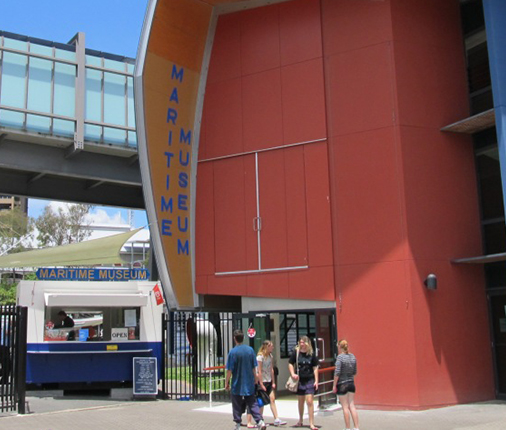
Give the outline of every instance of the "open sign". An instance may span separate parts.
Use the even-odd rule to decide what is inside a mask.
[[[115,341],[128,340],[128,328],[113,328],[111,331],[111,340]]]

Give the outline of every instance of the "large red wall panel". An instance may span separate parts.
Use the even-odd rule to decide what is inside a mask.
[[[198,183],[197,187],[203,188],[206,192],[198,192],[197,206],[199,211],[200,216],[196,217],[195,227],[196,229],[196,237],[200,238],[195,242],[196,252],[196,258],[199,262],[197,275],[207,275],[214,274],[215,270],[215,265],[212,258],[206,258],[207,256],[215,254],[215,247],[214,227],[215,223],[214,214],[214,196],[213,163],[204,163],[199,166],[198,177]]]
[[[279,11],[277,6],[272,7],[263,7],[250,10],[238,14],[241,24],[241,70],[243,76],[254,74],[280,67]]]
[[[308,265],[308,240],[307,211],[306,179],[304,163],[304,148],[299,146],[283,150],[285,162],[285,190],[286,206],[287,210],[286,215],[287,237],[287,265],[291,267],[302,266]]]
[[[244,150],[247,151],[270,148],[282,145],[283,141],[282,102],[281,79],[280,69],[276,68],[271,70],[243,77],[242,82],[242,108],[244,116],[243,121],[243,134]]]
[[[208,84],[220,81],[224,81],[235,78],[239,78],[242,75],[241,70],[241,23],[235,14],[220,16],[219,21],[220,25],[217,26],[214,41],[208,76]]]
[[[335,200],[336,209],[334,226],[337,236],[336,252],[339,264],[361,264],[369,262],[396,261],[407,258],[406,227],[404,221],[405,214],[403,206],[404,192],[403,185],[399,180],[402,171],[401,158],[395,130],[391,127],[336,137],[331,140],[334,170],[336,191]]]
[[[480,267],[462,267],[451,263],[452,259],[481,253],[478,204],[472,144],[470,138],[442,133],[440,128],[468,115],[466,74],[457,0],[396,0],[374,1],[327,0],[296,0],[219,17],[204,109],[201,164],[207,167],[198,182],[197,239],[207,242],[197,246],[198,292],[243,296],[331,300],[337,301],[338,336],[347,338],[359,360],[357,403],[370,406],[419,408],[493,398],[493,385],[483,273]],[[262,265],[268,268],[309,265],[307,269],[266,273],[215,275],[221,271],[251,270],[259,267],[257,237],[252,226],[256,211],[255,154],[242,154],[258,151],[259,206],[263,224],[261,244]],[[438,275],[438,291],[428,291],[422,283],[430,272]],[[482,355],[470,357],[474,338]],[[231,159],[203,160],[234,155]],[[211,210],[214,215],[200,221]]]
[[[413,308],[414,338],[416,349],[420,405],[437,405],[488,400],[493,396],[491,370],[491,365],[487,358],[487,352],[490,346],[490,341],[483,331],[487,326],[488,316],[482,291],[483,277],[481,267],[472,265],[463,267],[453,265],[449,262],[439,259],[409,261],[409,280],[412,287],[412,298],[409,305]],[[422,284],[428,273],[438,273],[438,291],[428,291]]]
[[[302,62],[281,68],[282,108],[283,142],[288,144],[324,138],[326,134],[326,122],[325,107],[323,62],[321,58]]]
[[[252,226],[252,221],[257,211],[246,203],[250,200],[254,200],[251,194],[255,191],[248,184],[255,176],[255,168],[253,156],[244,157],[221,160],[214,164],[214,185],[215,251],[215,272],[241,271],[255,269],[257,265],[256,261],[252,262],[248,259],[248,255],[256,255],[252,247],[256,238]],[[213,258],[212,254],[206,258]]]
[[[324,36],[323,41],[324,55],[329,57],[339,53],[351,51],[392,41],[392,31],[390,1],[359,1],[337,0],[321,0],[322,22]]]
[[[288,266],[288,248],[287,203],[285,196],[286,185],[285,164],[284,155],[282,151],[270,151],[259,154],[259,190],[260,212],[262,220],[261,231],[261,242],[262,268],[280,268]]]
[[[279,16],[280,44],[281,65],[284,66],[298,63],[317,58],[321,58],[322,54],[322,36],[320,6],[319,1],[309,0],[294,0],[279,5]]]
[[[205,117],[205,127],[206,139],[204,145],[206,158],[213,158],[231,154],[243,152],[243,117],[248,112],[243,112],[242,103],[242,90],[241,79],[236,78],[225,81],[221,81],[208,84],[206,92]],[[215,109],[217,105],[221,109]]]
[[[339,338],[347,338],[351,351],[358,357],[357,400],[361,405],[402,405],[406,407],[415,407],[418,403],[418,385],[416,369],[415,340],[413,336],[412,305],[409,300],[410,294],[406,278],[408,267],[407,262],[402,261],[341,265],[336,271],[337,277],[336,282],[341,287],[337,299],[337,307]]]
[[[385,407],[422,407],[493,398],[492,379],[483,273],[480,267],[469,268],[452,265],[453,258],[480,254],[480,231],[472,144],[468,137],[444,135],[440,128],[468,115],[466,76],[458,3],[450,0],[363,2],[322,0],[323,39],[332,208],[333,243],[335,252],[336,292],[338,302],[338,333],[349,340],[358,356],[363,356],[359,384],[368,387],[358,402]],[[479,338],[483,365],[467,358],[465,349],[470,334]],[[438,291],[428,291],[422,283],[430,272],[438,275]],[[385,396],[383,374],[396,374],[400,371],[406,379],[398,377]],[[476,372],[466,385],[465,372]],[[386,347],[395,343],[395,355]]]
[[[305,164],[306,205],[308,224],[307,222],[308,236],[308,260],[311,267],[332,266],[333,255],[331,229],[330,206],[330,200],[327,146],[326,141],[316,144],[304,146]]]
[[[197,260],[197,287],[209,294],[220,294],[334,300],[334,285],[326,137],[325,92],[323,68],[320,3],[313,0],[296,0],[289,2],[221,16],[218,21],[210,65],[203,115],[203,138],[199,152],[200,166],[213,165],[213,181],[206,181],[205,174],[198,182],[198,196],[204,194],[212,187],[213,207],[209,208],[210,198],[198,197],[202,202],[197,208],[197,218],[206,216],[206,210],[213,210],[214,225],[203,221],[198,226],[214,229],[196,238],[208,242],[198,247]],[[258,185],[259,214],[262,222],[259,249],[253,221],[257,211],[255,192],[257,179]],[[260,269],[283,270],[278,273],[221,274],[221,272],[250,271]],[[254,177],[255,154],[258,150],[258,178]]]
[[[330,103],[332,111],[328,111],[329,133],[331,137],[336,136],[391,126],[395,118],[395,82],[392,73],[392,47],[390,43],[385,43],[342,53],[338,53],[326,59],[325,69],[326,73],[327,96]]]

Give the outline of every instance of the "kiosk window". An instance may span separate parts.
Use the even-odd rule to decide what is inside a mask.
[[[91,308],[71,307],[66,308],[46,307],[45,311],[44,328],[44,341],[112,341],[116,342],[123,341],[139,340],[140,324],[140,307],[95,307]]]

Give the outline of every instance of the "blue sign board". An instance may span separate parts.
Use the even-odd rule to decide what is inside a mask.
[[[86,281],[118,281],[141,280],[149,280],[149,271],[146,269],[122,269],[84,268],[41,268],[37,270],[36,275],[39,280],[63,280]]]

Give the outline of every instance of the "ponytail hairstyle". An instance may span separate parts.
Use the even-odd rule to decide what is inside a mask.
[[[347,354],[349,353],[349,349],[347,340],[343,339],[338,342],[338,345],[345,354]]]
[[[270,340],[265,340],[258,351],[258,355],[262,355],[263,357],[267,357],[271,354],[268,351],[268,347],[273,344],[272,343]]]

